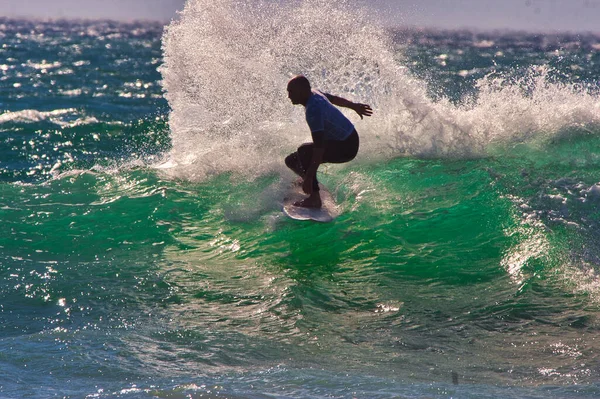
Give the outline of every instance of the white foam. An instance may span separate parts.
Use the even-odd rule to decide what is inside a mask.
[[[426,83],[414,77],[397,61],[387,33],[375,18],[349,1],[300,0],[283,4],[265,1],[247,2],[231,0],[189,0],[178,18],[166,29],[163,39],[164,63],[160,68],[165,95],[172,110],[169,119],[173,146],[166,171],[180,178],[200,180],[213,174],[233,172],[253,177],[282,169],[284,156],[310,137],[303,115],[303,107],[293,107],[287,98],[286,83],[295,74],[304,73],[317,88],[354,100],[371,104],[375,110],[374,116],[361,121],[354,113],[346,113],[356,125],[361,137],[359,160],[381,159],[406,155],[433,157],[446,156],[457,157],[483,155],[492,144],[523,140],[540,135],[556,135],[566,128],[600,124],[600,100],[580,87],[549,82],[547,71],[541,68],[516,81],[491,75],[478,82],[479,95],[467,104],[458,106],[444,100],[435,102],[426,95]]]
[[[40,111],[32,109],[20,110],[22,111],[6,112],[0,115],[0,123],[15,122],[20,122],[31,123],[49,120],[54,122],[60,118],[61,116],[74,114],[77,110],[73,108],[67,109],[60,109],[49,111]]]

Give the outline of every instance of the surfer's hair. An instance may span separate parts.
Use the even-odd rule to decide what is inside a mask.
[[[300,88],[305,89],[311,90],[311,86],[309,80],[303,75],[298,75],[293,78],[292,78],[288,84],[289,85],[293,85]]]

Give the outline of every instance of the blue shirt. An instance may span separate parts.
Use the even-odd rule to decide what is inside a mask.
[[[306,103],[306,120],[312,133],[323,132],[325,140],[329,140],[344,141],[354,130],[354,125],[344,116],[342,112],[331,103],[323,93],[313,90],[313,93]]]

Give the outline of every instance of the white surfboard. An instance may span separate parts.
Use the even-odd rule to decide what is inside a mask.
[[[294,203],[303,199],[306,198],[306,194],[303,193],[301,187],[295,184],[294,188],[284,200],[283,212],[289,217],[296,220],[310,220],[320,222],[331,222],[339,215],[339,211],[331,194],[323,185],[320,185],[320,193],[322,204],[322,208],[308,208],[295,206]]]

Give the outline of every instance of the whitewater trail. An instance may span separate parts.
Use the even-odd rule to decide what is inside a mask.
[[[394,56],[389,34],[371,13],[346,1],[304,0],[285,5],[263,2],[189,0],[180,15],[166,30],[163,37],[164,64],[160,68],[165,96],[171,108],[169,120],[173,146],[163,170],[175,177],[197,181],[213,175],[230,172],[252,178],[271,173],[283,173],[282,157],[310,138],[303,119],[303,109],[290,105],[285,88],[288,80],[296,74],[305,74],[316,88],[372,105],[375,110],[373,117],[361,120],[354,113],[345,111],[361,135],[361,150],[357,161],[377,161],[402,156],[435,157],[469,157],[485,155],[491,144],[506,143],[556,135],[566,128],[600,123],[600,103],[597,97],[574,85],[550,82],[547,70],[534,68],[518,80],[492,74],[477,82],[478,94],[458,105],[446,100],[433,101],[426,93],[427,82],[414,77]]]

